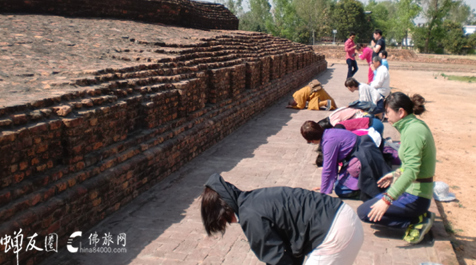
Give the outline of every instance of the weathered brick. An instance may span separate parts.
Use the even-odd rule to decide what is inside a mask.
[[[61,127],[63,123],[61,120],[54,120],[56,121],[51,121],[47,124],[49,124],[49,129],[52,130],[56,130],[60,128],[61,128]]]
[[[15,141],[17,136],[17,133],[12,131],[2,131],[0,135],[0,144],[4,144]]]
[[[11,115],[11,118],[13,122],[15,125],[24,124],[28,122],[28,119],[26,114],[14,114],[16,115]]]
[[[72,111],[72,107],[68,105],[64,105],[60,106],[56,106],[52,108],[55,113],[59,116],[63,117],[68,115]]]
[[[35,135],[41,132],[48,130],[48,124],[44,123],[38,123],[38,124],[31,126],[27,129],[29,129],[31,135]]]
[[[83,124],[83,119],[81,116],[80,118],[66,119],[62,119],[63,124],[68,128],[74,128],[79,126]]]

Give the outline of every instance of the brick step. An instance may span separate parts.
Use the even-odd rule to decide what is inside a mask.
[[[150,148],[158,146],[171,139],[203,123],[204,120],[211,119],[225,111],[221,108],[232,101],[228,101],[217,105],[208,107],[193,113],[187,118],[183,118],[169,122],[157,128],[146,130],[132,132],[126,140],[102,148],[94,152],[84,156],[84,168],[77,173],[74,167],[65,165],[56,167],[53,171],[42,174],[38,174],[33,178],[25,180],[11,187],[4,189],[0,193],[0,223],[6,221],[11,218],[13,213],[19,212],[47,200],[52,196],[56,196],[71,187],[97,175],[112,167],[116,166]]]

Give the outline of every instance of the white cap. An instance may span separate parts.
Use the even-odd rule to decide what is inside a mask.
[[[451,201],[456,199],[455,194],[449,192],[449,186],[445,183],[440,181],[436,181],[435,183],[434,181],[434,188],[433,195],[435,200],[444,202]]]

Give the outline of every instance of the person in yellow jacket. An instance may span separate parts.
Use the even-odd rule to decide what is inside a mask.
[[[337,109],[334,99],[325,91],[321,84],[318,80],[312,80],[308,85],[295,92],[293,95],[293,100],[290,101],[287,108],[302,109],[306,108],[306,103],[309,102],[307,105],[307,109],[312,110],[321,110],[319,109],[328,110],[332,110]]]

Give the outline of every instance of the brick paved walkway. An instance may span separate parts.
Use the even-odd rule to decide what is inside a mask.
[[[235,184],[243,190],[282,185],[295,187],[310,188],[320,184],[321,170],[316,168],[313,164],[316,154],[314,150],[316,146],[307,144],[300,135],[299,128],[303,122],[310,119],[318,120],[328,115],[326,111],[290,110],[285,108],[287,97],[187,164],[180,170],[89,231],[83,231],[82,247],[89,247],[88,236],[96,231],[101,237],[105,233],[117,234],[127,233],[127,253],[115,254],[99,254],[69,253],[65,249],[42,264],[88,265],[93,264],[228,264],[261,264],[250,250],[246,239],[239,225],[232,225],[223,237],[207,238],[201,223],[198,198],[203,189],[203,184],[212,173],[218,172],[228,181]],[[372,226],[364,223],[365,241],[355,264],[418,264],[431,261],[443,264],[458,264],[451,246],[445,235],[441,219],[437,213],[436,224],[423,243],[415,246],[408,246],[401,238],[404,231]],[[347,91],[343,84],[347,69],[345,64],[329,65],[329,70],[318,77],[326,89],[336,100],[337,104],[341,106],[357,98],[357,94],[353,94]],[[398,134],[389,124],[385,124],[385,135],[398,140]],[[366,69],[362,66],[356,76],[357,80],[366,80]],[[360,201],[345,201],[354,208],[360,205]],[[434,202],[431,209],[437,212]]]

